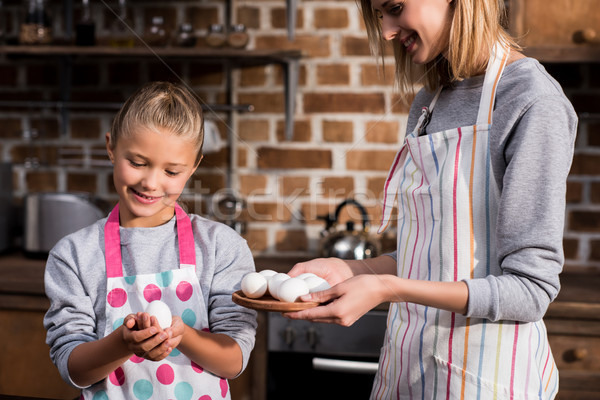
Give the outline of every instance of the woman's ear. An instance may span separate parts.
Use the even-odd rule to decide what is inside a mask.
[[[109,158],[112,164],[113,163],[114,165],[114,156],[113,149],[114,147],[111,142],[111,137],[110,132],[107,132],[105,135],[106,147]]]

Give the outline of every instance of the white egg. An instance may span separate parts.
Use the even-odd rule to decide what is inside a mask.
[[[159,325],[163,329],[171,326],[172,322],[172,315],[170,309],[167,304],[159,300],[155,300],[150,302],[146,308],[145,312],[152,316],[156,317]]]
[[[297,278],[304,279],[308,278],[309,277],[319,277],[316,274],[312,273],[303,273],[299,275],[298,274]]]
[[[284,281],[290,279],[290,276],[284,273],[277,273],[270,278],[268,282],[268,290],[271,295],[272,296],[277,299],[278,299],[277,295],[277,291],[280,284]]]
[[[269,269],[264,269],[266,270],[261,270],[259,273],[269,280],[269,278],[270,278],[278,273],[277,272],[273,270]]]
[[[328,289],[331,287],[328,282],[324,279],[318,276],[313,276],[315,277],[308,277],[304,279],[308,287],[310,293],[316,292]]]
[[[267,289],[267,279],[261,274],[257,272],[251,272],[244,276],[241,282],[241,288],[243,292],[247,297],[252,298],[258,298],[262,296],[266,293]]]
[[[309,293],[308,285],[306,283],[304,279],[296,278],[291,278],[284,281],[279,285],[278,292],[278,296],[281,301],[288,302],[294,302],[298,301],[300,296],[305,295]]]

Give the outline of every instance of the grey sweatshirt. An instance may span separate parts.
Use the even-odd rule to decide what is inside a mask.
[[[535,59],[525,58],[506,66],[498,85],[490,137],[492,169],[500,188],[499,212],[497,216],[497,252],[503,275],[465,281],[469,290],[467,316],[485,318],[493,321],[506,320],[533,322],[542,319],[549,304],[557,295],[560,289],[559,274],[562,270],[564,259],[562,246],[565,209],[566,179],[571,165],[577,126],[576,113],[559,85]],[[443,88],[425,132],[430,133],[475,124],[480,100],[484,75],[457,82],[452,88]],[[421,89],[412,103],[406,131],[412,133],[424,106],[429,106],[434,94]]]
[[[105,331],[106,270],[105,266],[103,229],[107,218],[62,239],[50,252],[45,271],[45,288],[51,304],[44,321],[51,358],[65,381],[76,387],[69,376],[67,364],[70,353],[79,344],[100,339]],[[239,344],[243,354],[243,368],[245,368],[255,341],[256,321],[256,312],[239,306],[232,302],[232,292],[239,290],[242,277],[255,269],[252,255],[244,239],[226,225],[191,214],[192,227],[195,240],[196,256],[196,272],[204,300],[211,332],[227,334]],[[124,267],[124,276],[155,273],[177,268],[179,264],[177,233],[174,217],[168,223],[152,228],[120,228],[122,260]]]

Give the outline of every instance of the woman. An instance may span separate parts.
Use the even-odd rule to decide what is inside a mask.
[[[387,226],[397,197],[398,231],[397,252],[364,261],[320,259],[296,265],[290,272],[291,277],[309,271],[328,279],[332,289],[305,296],[303,300],[327,303],[322,306],[286,315],[293,318],[349,325],[381,302],[391,302],[386,333],[371,399],[403,398],[442,399],[509,398],[554,398],[558,389],[558,375],[541,318],[561,287],[558,277],[563,265],[562,239],[567,175],[571,164],[578,118],[559,85],[536,60],[522,56],[517,45],[502,28],[503,2],[496,0],[361,0],[360,4],[373,51],[382,55],[384,41],[391,41],[394,48],[397,82],[401,93],[406,99],[415,84],[423,84],[411,105],[405,142],[397,154],[386,182],[381,231]]]

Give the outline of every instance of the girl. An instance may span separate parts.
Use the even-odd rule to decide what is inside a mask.
[[[289,272],[292,277],[304,272],[316,272],[336,287],[302,298],[328,304],[288,315],[288,317],[349,325],[381,302],[391,302],[385,339],[371,399],[439,399],[554,398],[558,389],[558,372],[552,356],[542,318],[550,302],[556,297],[560,286],[558,277],[563,265],[562,239],[567,175],[570,168],[577,125],[576,114],[558,84],[535,59],[524,57],[500,24],[503,2],[496,0],[361,0],[360,4],[372,48],[381,54],[385,40],[393,43],[399,89],[406,98],[415,82],[424,84],[411,105],[405,142],[396,156],[385,185],[382,230],[390,222],[394,200],[398,198],[397,253],[363,261],[320,259],[297,265]]]
[[[44,319],[51,358],[67,382],[81,389],[84,399],[197,399],[207,395],[213,398],[230,398],[226,378],[236,377],[246,366],[253,346],[256,326],[256,312],[234,305],[231,296],[243,276],[254,269],[253,258],[245,241],[229,228],[196,215],[188,216],[175,202],[202,159],[203,123],[201,107],[192,93],[182,87],[167,83],[158,82],[146,85],[128,99],[114,120],[111,132],[106,135],[106,147],[114,169],[113,177],[119,201],[110,216],[61,240],[49,254],[45,275],[46,293],[52,303]],[[171,326],[161,330],[155,317],[143,312],[152,300],[161,300],[169,306],[173,315]]]

